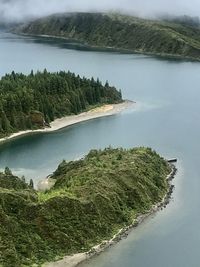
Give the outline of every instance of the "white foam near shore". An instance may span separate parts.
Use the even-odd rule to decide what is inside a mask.
[[[20,131],[4,138],[0,138],[0,143],[3,142],[13,139],[17,137],[27,135],[33,133],[38,133],[53,132],[71,125],[86,121],[97,118],[107,116],[113,115],[119,113],[133,105],[135,102],[127,100],[123,102],[118,104],[109,104],[89,110],[89,111],[81,113],[77,115],[72,115],[57,119],[52,122],[51,121],[50,127],[44,128],[45,129],[30,130]]]

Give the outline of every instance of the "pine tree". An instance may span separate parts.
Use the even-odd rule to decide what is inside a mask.
[[[34,188],[34,183],[32,179],[30,179],[29,187],[32,188]]]
[[[26,183],[25,177],[24,174],[21,178],[22,182]]]
[[[12,175],[12,173],[10,169],[8,169],[10,168],[6,166],[4,171],[5,175]]]
[[[121,93],[114,88],[109,87],[108,81],[104,87],[99,80],[95,81],[94,78],[90,79],[83,77],[77,76],[73,73],[63,71],[55,73],[50,73],[45,69],[44,71],[35,73],[32,71],[28,76],[18,73],[13,72],[4,76],[0,80],[0,136],[2,137],[16,131],[41,127],[36,121],[31,120],[30,115],[32,111],[36,112],[40,111],[48,124],[56,118],[72,114],[72,113],[77,114],[86,109],[89,105],[93,105],[97,103],[113,103],[121,101]]]
[[[4,111],[2,111],[0,117],[1,115],[1,119],[2,123],[1,121],[2,125],[2,128],[5,133],[9,133],[10,129],[10,123]]]

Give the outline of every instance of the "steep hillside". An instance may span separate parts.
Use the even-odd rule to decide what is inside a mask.
[[[111,48],[129,51],[156,55],[197,60],[200,60],[200,28],[181,23],[147,20],[124,15],[114,14],[88,13],[74,13],[70,14],[66,14],[56,15],[37,20],[22,26],[15,30],[19,33],[34,35],[48,35],[67,38],[75,40],[91,46],[95,46],[103,48]]]
[[[76,161],[67,163],[63,161],[52,176],[56,181],[55,185],[51,190],[44,193],[39,193],[28,187],[23,181],[9,173],[4,174],[0,173],[0,266],[7,267],[16,266],[38,266],[43,262],[53,260],[57,257],[78,252],[88,251],[91,247],[100,242],[111,237],[121,228],[132,223],[139,214],[147,212],[153,205],[161,201],[168,190],[168,185],[166,178],[171,169],[167,162],[152,150],[147,148],[136,148],[128,150],[108,148],[102,151],[93,150],[83,159]]]

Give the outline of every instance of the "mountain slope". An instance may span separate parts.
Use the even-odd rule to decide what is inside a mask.
[[[63,14],[46,17],[24,25],[16,29],[17,32],[34,35],[48,35],[67,38],[76,40],[88,45],[104,48],[111,48],[125,50],[132,52],[151,54],[155,55],[200,60],[200,28],[187,25],[183,25],[179,23],[159,21],[147,20],[124,15],[114,14],[88,13],[72,13],[70,14]]]

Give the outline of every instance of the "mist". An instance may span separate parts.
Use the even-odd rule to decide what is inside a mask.
[[[163,14],[177,15],[181,15],[200,16],[200,1],[198,0],[131,0],[103,0],[96,2],[93,0],[78,0],[74,1],[64,0],[0,0],[0,21],[10,22],[21,21],[28,19],[35,18],[61,12],[96,11],[104,12],[107,11],[119,12],[132,14],[143,17],[150,17]]]

